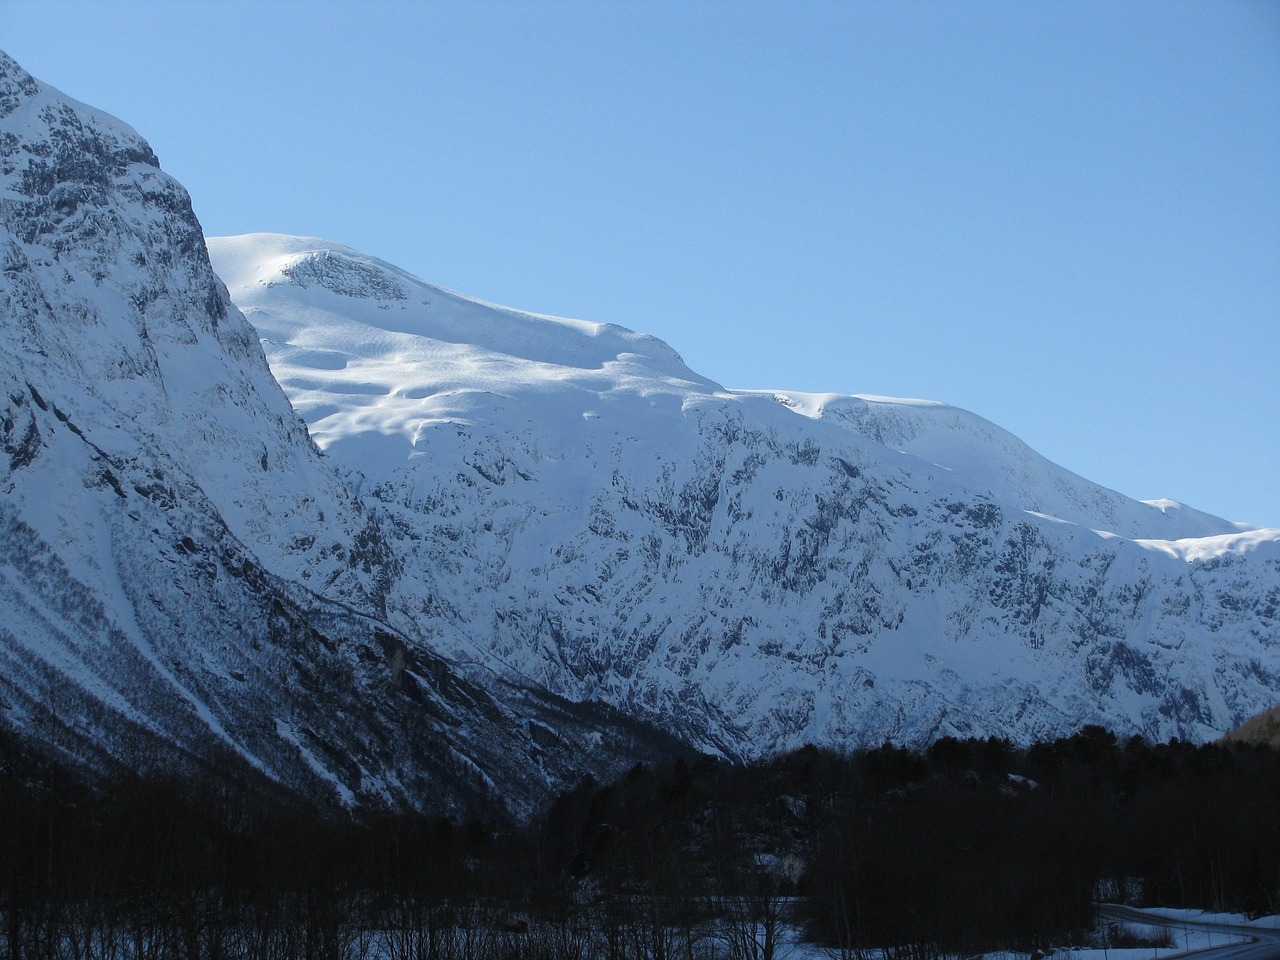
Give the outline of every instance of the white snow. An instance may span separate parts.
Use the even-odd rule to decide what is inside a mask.
[[[1140,539],[1135,542],[1145,548],[1172,556],[1185,562],[1202,561],[1226,555],[1245,555],[1257,552],[1273,557],[1280,556],[1276,551],[1280,548],[1280,538],[1277,531],[1272,529],[1255,529],[1237,533],[1206,537],[1171,540],[1154,540]]]
[[[326,766],[318,759],[313,751],[303,743],[297,732],[289,722],[280,718],[275,718],[275,729],[279,736],[297,750],[308,766],[337,793],[342,804],[349,808],[354,807],[356,803],[355,794]]]
[[[1171,946],[1122,948],[1105,948],[1066,944],[1057,945],[1052,955],[1067,960],[1160,960],[1194,954],[1200,951],[1248,941],[1250,929],[1280,930],[1280,915],[1250,919],[1242,914],[1210,912],[1202,910],[1158,907],[1154,908],[1131,908],[1134,912],[1148,916],[1151,922],[1123,921],[1117,925],[1123,930],[1142,937],[1157,940],[1168,936],[1173,942]],[[986,960],[1025,960],[1025,953],[998,952],[986,954]],[[1218,928],[1202,929],[1194,924],[1208,924]]]

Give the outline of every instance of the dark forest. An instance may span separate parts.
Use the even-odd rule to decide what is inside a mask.
[[[747,766],[694,756],[634,769],[615,784],[584,780],[530,824],[395,812],[315,808],[247,775],[144,775],[123,771],[88,779],[4,730],[0,736],[0,956],[12,960],[64,958],[311,958],[315,960],[429,960],[436,957],[675,958],[770,958],[790,926],[847,958],[882,948],[888,957],[927,960],[998,949],[1043,950],[1088,938],[1101,900],[1272,913],[1280,911],[1280,753],[1269,747],[1128,740],[1091,726],[1073,736],[1024,748],[1002,740],[941,739],[925,750],[884,747],[846,752],[809,747]]]

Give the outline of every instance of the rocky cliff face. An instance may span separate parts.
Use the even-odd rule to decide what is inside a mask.
[[[387,591],[388,615],[405,629],[430,623],[440,649],[575,698],[600,698],[662,724],[704,748],[744,757],[804,743],[922,742],[942,734],[1009,736],[1018,741],[1070,732],[1086,721],[1159,738],[1213,736],[1274,699],[1280,670],[1280,533],[1246,530],[1174,503],[1138,503],[1060,469],[987,421],[943,404],[875,398],[730,391],[690,371],[666,344],[615,327],[520,314],[435,288],[383,262],[323,241],[258,235],[209,241],[216,267],[261,335],[273,370],[327,454],[362,490],[368,509],[385,517],[401,573]]]
[[[129,127],[34,80],[0,53],[0,362],[6,386],[0,411],[0,697],[8,721],[94,763],[243,765],[320,798],[349,803],[534,807],[583,772],[632,758],[634,731],[511,684],[469,682],[419,639],[384,622],[386,591],[402,574],[378,514],[370,512],[326,464],[266,366],[257,337],[210,268],[200,227],[183,188],[161,171],[149,146]]]

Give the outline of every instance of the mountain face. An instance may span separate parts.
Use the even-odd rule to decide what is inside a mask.
[[[586,772],[604,776],[675,746],[646,724],[726,757],[750,757],[805,743],[922,742],[941,734],[1004,735],[1021,742],[1095,723],[1155,737],[1212,737],[1280,698],[1280,532],[1246,529],[1170,502],[1137,503],[1055,467],[991,423],[946,405],[881,398],[730,390],[690,370],[666,343],[619,327],[519,313],[454,294],[344,246],[265,234],[204,242],[188,198],[133,129],[40,83],[0,53],[0,647],[0,716],[84,764],[237,769],[332,803],[531,811]]]
[[[1007,736],[1023,742],[1095,723],[1156,738],[1214,736],[1275,700],[1280,686],[1280,532],[1247,529],[1169,501],[1139,503],[1064,471],[982,418],[942,404],[885,398],[729,390],[693,372],[665,343],[617,327],[520,313],[451,293],[356,251],[319,240],[254,234],[208,241],[214,265],[260,337],[272,370],[330,461],[383,522],[397,566],[382,595],[388,620],[406,633],[419,631],[449,657],[577,700],[598,699],[664,726],[701,748],[744,758],[805,743],[920,743],[942,734]]]
[[[267,368],[258,339],[210,268],[201,230],[184,189],[160,170],[152,150],[130,127],[50,89],[0,53],[0,365],[5,385],[0,416],[0,702],[6,721],[93,765],[215,765],[252,771],[316,797],[345,803],[533,809],[586,771],[599,772],[643,754],[630,744],[643,733],[600,709],[572,707],[542,693],[477,672],[465,679],[413,630],[405,634],[386,621],[386,599],[402,574],[382,513],[372,513],[326,463]]]

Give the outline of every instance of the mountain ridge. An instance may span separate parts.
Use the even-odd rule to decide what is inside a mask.
[[[287,265],[324,249],[326,268],[345,276],[344,256],[377,262],[323,241],[255,235],[209,239],[211,253],[234,298],[259,329],[272,368],[326,451],[400,533],[406,575],[388,603],[406,623],[421,618],[420,586],[465,639],[449,649],[533,678],[563,695],[627,703],[707,749],[747,757],[805,741],[924,740],[945,733],[1010,735],[1019,740],[1068,732],[1081,722],[1117,723],[1150,736],[1210,736],[1245,687],[1275,683],[1275,532],[1254,531],[1170,502],[1141,504],[1061,469],[983,418],[943,404],[869,397],[735,390],[624,351],[589,369],[544,355],[532,364],[492,338],[441,347],[427,303],[408,297],[392,302],[337,285],[299,287]],[[1230,611],[1200,624],[1208,571],[1256,554],[1261,598],[1252,604],[1221,587]],[[1244,679],[1188,637],[1203,627],[1220,632],[1243,606],[1257,618],[1225,629],[1242,643]],[[243,250],[283,245],[290,251],[267,268]],[[467,320],[483,330],[493,307],[471,299]],[[311,363],[317,344],[328,350],[323,364]]]

